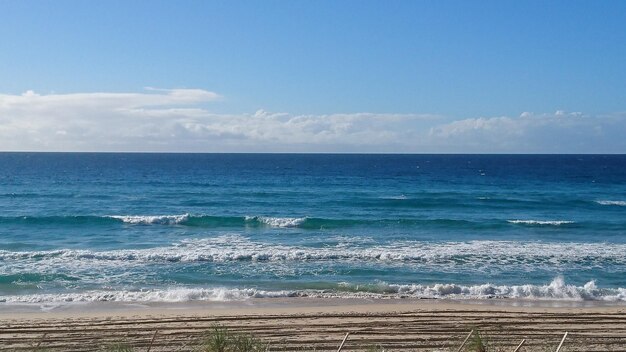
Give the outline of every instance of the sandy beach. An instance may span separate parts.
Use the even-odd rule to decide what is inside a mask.
[[[271,350],[336,350],[346,333],[351,332],[344,350],[366,350],[378,346],[386,350],[447,351],[456,350],[471,329],[478,329],[495,350],[512,351],[522,339],[527,339],[522,351],[554,351],[564,333],[570,333],[561,351],[626,351],[626,306],[622,305],[589,307],[546,302],[529,306],[511,301],[482,303],[433,300],[386,300],[376,301],[354,300],[295,299],[254,300],[242,303],[175,304],[156,306],[101,305],[75,306],[68,309],[55,309],[45,312],[38,310],[3,307],[0,311],[0,350],[31,351],[37,347],[50,351],[92,351],[104,346],[122,342],[144,352],[151,345],[150,351],[189,351],[207,331],[217,325],[225,327],[231,331],[249,333],[269,343]]]

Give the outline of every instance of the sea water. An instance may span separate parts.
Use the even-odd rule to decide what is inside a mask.
[[[0,153],[0,307],[26,303],[49,304],[108,301],[125,302],[160,302],[244,300],[257,297],[420,298],[557,300],[626,302],[626,155],[393,155],[33,153]]]

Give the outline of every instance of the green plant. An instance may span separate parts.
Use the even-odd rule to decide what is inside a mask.
[[[228,333],[227,333],[226,329],[217,326],[216,325],[203,341],[201,350],[207,352],[225,352],[227,348]]]
[[[200,346],[199,351],[204,352],[262,352],[268,350],[268,345],[263,343],[262,341],[250,335],[232,333],[223,327],[215,326],[209,333],[207,337],[203,341]]]
[[[233,335],[233,348],[234,352],[259,352],[267,350],[267,345],[262,343],[261,341],[254,337],[250,335]]]
[[[104,351],[107,352],[133,352],[134,350],[131,346],[124,343],[115,343],[104,347]]]
[[[488,350],[487,343],[486,339],[483,338],[478,330],[476,330],[470,343],[468,346],[468,351],[475,352],[487,352]]]
[[[370,345],[366,349],[365,348],[366,352],[383,352],[386,350],[380,345]]]

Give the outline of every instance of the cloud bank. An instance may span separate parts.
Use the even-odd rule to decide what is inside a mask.
[[[30,91],[20,95],[0,94],[0,150],[11,151],[160,151],[183,152],[364,152],[467,153],[626,153],[626,114],[619,113],[603,116],[595,116],[559,111],[549,114],[524,113],[516,117],[483,117],[455,120],[445,117],[426,114],[341,113],[320,115],[295,115],[287,113],[273,113],[262,110],[244,114],[214,114],[209,107],[221,98],[218,94],[200,89],[163,89],[148,88],[143,93],[86,93],[41,95]]]

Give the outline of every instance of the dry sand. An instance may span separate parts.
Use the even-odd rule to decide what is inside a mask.
[[[255,300],[244,303],[204,303],[154,306],[98,305],[75,306],[68,309],[56,309],[49,312],[22,310],[17,307],[0,307],[0,350],[32,351],[38,344],[47,351],[94,351],[105,345],[117,342],[124,342],[136,347],[136,351],[146,351],[155,331],[158,331],[150,351],[188,351],[212,326],[221,325],[233,331],[249,333],[271,343],[271,350],[336,350],[346,332],[351,334],[343,350],[364,350],[374,346],[381,346],[387,350],[438,351],[455,351],[471,329],[478,328],[499,351],[512,351],[523,338],[527,340],[526,347],[519,351],[554,351],[564,333],[570,332],[561,351],[626,351],[626,305],[584,307],[562,306],[546,303],[542,306],[514,306],[512,301],[471,304],[476,302],[453,302],[437,300],[418,300],[356,301],[295,298],[291,299]]]

